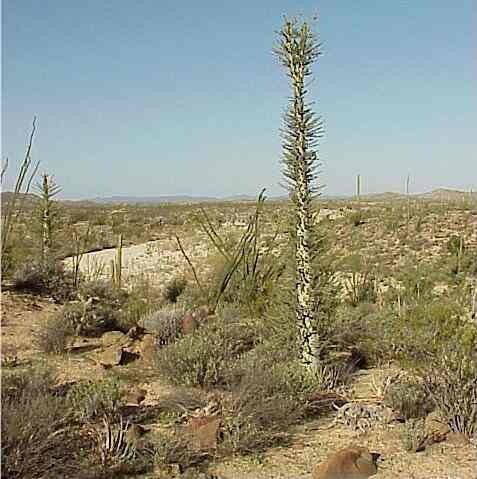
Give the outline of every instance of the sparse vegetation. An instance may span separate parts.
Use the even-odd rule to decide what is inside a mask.
[[[349,427],[369,431],[358,440],[379,442],[381,431],[373,429],[376,421],[386,434],[401,433],[401,451],[392,446],[393,460],[406,452],[419,452],[438,441],[462,440],[463,448],[474,447],[477,436],[477,321],[477,250],[475,193],[454,195],[447,191],[428,196],[410,195],[408,175],[405,195],[363,195],[360,174],[356,179],[356,198],[330,200],[319,196],[317,147],[324,128],[306,99],[311,69],[321,50],[308,22],[286,19],[278,35],[278,56],[291,81],[292,95],[284,119],[282,167],[289,191],[288,199],[266,199],[264,189],[255,201],[205,202],[201,204],[100,204],[55,200],[59,189],[49,174],[43,174],[38,197],[28,193],[38,167],[31,154],[35,122],[15,187],[2,208],[2,377],[2,475],[14,479],[70,477],[107,478],[150,473],[156,477],[177,477],[189,468],[189,478],[212,463],[257,464],[286,454],[302,460],[303,472],[309,473],[308,450],[333,448],[350,436]],[[441,430],[429,431],[433,413]]]

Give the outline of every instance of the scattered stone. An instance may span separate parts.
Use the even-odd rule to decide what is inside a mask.
[[[123,358],[124,351],[121,347],[112,347],[96,355],[95,360],[98,363],[106,369],[116,366],[120,364]]]
[[[380,453],[371,453],[367,448],[363,447],[352,446],[338,451],[333,454],[322,464],[315,469],[312,474],[312,479],[342,479],[346,478],[355,479],[365,479],[377,473],[377,461],[380,457]]]
[[[107,347],[121,342],[125,340],[126,339],[126,335],[120,331],[108,331],[110,332],[105,332],[101,337],[101,341],[103,345],[103,346]]]
[[[152,362],[154,357],[155,349],[155,344],[154,335],[150,334],[145,334],[142,339],[137,346],[137,350],[140,356],[144,361],[148,362]]]
[[[144,333],[145,333],[145,329],[139,326],[135,326],[131,328],[130,328],[127,334],[127,335],[130,339],[137,340],[143,337]]]
[[[346,404],[347,404],[348,400],[342,396],[333,392],[329,392],[315,391],[309,397],[307,403],[310,410],[317,413],[321,411],[327,411],[332,410],[336,407],[340,408]]]
[[[438,411],[434,411],[426,416],[425,421],[425,431],[428,436],[445,436],[451,431],[447,423],[440,415]]]
[[[219,434],[223,421],[220,416],[207,416],[203,417],[192,417],[186,427],[187,433],[191,440],[192,445],[199,450],[215,449],[217,446]]]
[[[141,388],[137,388],[130,391],[128,393],[125,397],[125,404],[128,405],[139,405],[145,399],[147,392],[147,391]]]
[[[74,338],[66,348],[66,352],[71,353],[79,353],[92,351],[101,347],[100,341],[96,338]]]

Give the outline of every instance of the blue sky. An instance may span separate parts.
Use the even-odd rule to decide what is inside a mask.
[[[38,115],[38,128],[33,150],[42,170],[54,174],[66,199],[114,195],[214,195],[255,194],[264,186],[271,195],[284,193],[281,188],[279,128],[289,93],[286,75],[271,52],[284,14],[319,15],[315,28],[323,45],[323,53],[314,69],[315,80],[310,87],[310,99],[325,122],[326,132],[319,149],[325,195],[353,193],[356,173],[362,175],[364,192],[403,191],[406,174],[411,174],[411,190],[418,192],[440,187],[477,189],[476,9],[473,0],[393,0],[333,0],[311,1],[281,0],[243,1],[209,0],[3,0],[2,11],[2,158],[9,157],[12,166],[17,167],[23,156],[33,116]],[[14,167],[5,188],[11,184]]]

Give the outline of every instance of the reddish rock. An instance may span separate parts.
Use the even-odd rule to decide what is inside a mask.
[[[219,437],[219,433],[223,422],[221,416],[203,416],[205,417],[191,418],[186,428],[188,434],[191,440],[192,444],[195,448],[204,450],[216,448]]]
[[[346,478],[353,479],[365,479],[377,473],[377,461],[380,456],[378,453],[372,453],[365,447],[350,446],[350,447],[340,450],[331,455],[328,459],[314,470],[312,474],[312,479],[342,479]]]

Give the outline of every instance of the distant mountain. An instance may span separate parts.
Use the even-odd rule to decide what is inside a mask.
[[[24,194],[26,193],[19,193],[17,196],[17,202],[23,202],[24,205],[34,206],[38,201],[39,199],[37,195],[30,193]],[[1,202],[3,206],[7,205],[14,197],[14,193],[8,191],[6,192],[1,192]]]
[[[201,197],[182,195],[172,195],[170,196],[157,196],[145,197],[123,196],[115,196],[100,198],[96,198],[89,200],[94,203],[109,204],[150,204],[173,203],[192,203],[209,202],[220,201],[219,198],[209,197]]]
[[[157,204],[170,203],[181,204],[194,203],[217,202],[239,202],[256,201],[257,196],[247,195],[237,195],[225,197],[194,196],[180,195],[170,195],[168,196],[134,197],[132,196],[115,196],[100,198],[95,198],[87,201],[103,204]],[[282,197],[270,197],[270,199],[282,199]]]
[[[370,201],[387,201],[398,200],[406,198],[406,195],[400,193],[394,192],[385,192],[381,193],[373,193],[362,195],[361,196],[362,199]]]
[[[467,198],[477,200],[477,192],[471,191],[473,192],[456,190],[444,188],[439,188],[429,192],[417,195],[415,195],[423,199],[446,200],[458,200]]]
[[[258,195],[236,195],[225,197],[196,196],[182,195],[147,196],[143,197],[135,196],[124,196],[118,195],[107,197],[99,197],[91,199],[79,200],[63,200],[59,199],[60,202],[74,206],[85,206],[121,204],[153,204],[153,205],[170,203],[175,204],[190,204],[220,202],[251,202],[256,201]],[[462,191],[445,188],[439,188],[430,192],[413,194],[409,195],[415,199],[421,199],[441,201],[446,200],[452,201],[471,198],[477,201],[477,192]],[[385,192],[381,193],[373,193],[360,195],[364,201],[377,202],[401,200],[405,199],[406,195],[395,192]],[[324,195],[319,197],[320,201],[341,200],[348,200],[356,197],[353,195]],[[20,194],[20,198],[24,198],[24,206],[34,206],[38,200],[38,196],[30,193],[28,194]],[[13,192],[1,192],[1,200],[3,205],[7,204],[13,196]],[[284,201],[288,199],[287,195],[269,196],[269,199],[275,201]]]

